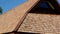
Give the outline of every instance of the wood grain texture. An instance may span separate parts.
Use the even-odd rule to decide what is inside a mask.
[[[18,6],[4,14],[0,15],[0,33],[4,33],[9,32],[16,31],[19,26],[23,20],[26,15],[29,11],[39,0],[28,0],[28,1]]]

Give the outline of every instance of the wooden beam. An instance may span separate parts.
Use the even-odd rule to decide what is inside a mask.
[[[54,6],[55,10],[57,10],[59,13],[60,11],[60,6],[57,1],[58,0],[44,0],[49,2]]]
[[[28,0],[28,1],[22,4],[11,10],[4,14],[0,15],[0,33],[5,33],[9,32],[16,31],[19,26],[19,24],[20,26],[23,20],[27,14],[32,8],[33,7],[37,4],[35,3],[37,3],[41,0]]]

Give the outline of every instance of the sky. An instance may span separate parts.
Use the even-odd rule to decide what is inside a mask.
[[[59,4],[60,4],[60,0],[57,0]]]
[[[23,3],[27,1],[28,0],[0,0],[0,6],[2,9],[3,14],[4,13],[10,10]]]
[[[8,11],[21,4],[27,1],[28,0],[0,0],[0,6],[3,10],[2,9],[3,13],[4,13]],[[59,4],[60,4],[60,0],[57,0]],[[44,4],[43,3],[43,5],[44,5]],[[45,6],[46,6],[46,5],[45,4]]]

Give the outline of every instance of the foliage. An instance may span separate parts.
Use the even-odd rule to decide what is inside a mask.
[[[0,14],[2,14],[2,8],[0,6]]]

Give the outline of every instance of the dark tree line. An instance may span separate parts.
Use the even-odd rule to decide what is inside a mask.
[[[0,6],[0,14],[2,14],[2,8]]]

